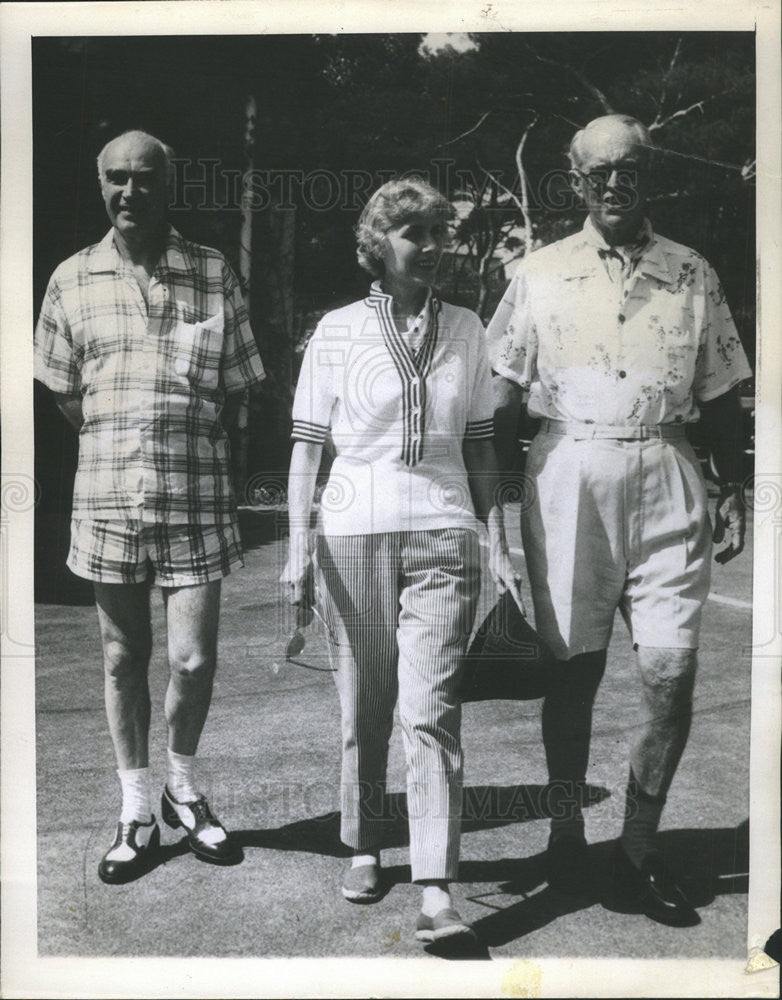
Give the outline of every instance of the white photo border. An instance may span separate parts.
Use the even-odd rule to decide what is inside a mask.
[[[779,924],[780,861],[779,798],[781,616],[782,476],[780,289],[782,202],[780,151],[780,9],[778,0],[704,0],[696,5],[682,1],[653,10],[646,0],[564,0],[555,5],[524,1],[445,0],[436,4],[375,0],[256,2],[252,0],[183,0],[141,3],[4,3],[0,15],[2,126],[2,200],[0,204],[0,399],[2,403],[2,616],[2,978],[5,997],[95,997],[422,996],[778,996],[778,971],[763,958],[762,945]],[[774,510],[755,521],[751,755],[751,823],[747,962],[716,960],[559,959],[440,963],[427,959],[265,959],[39,958],[37,953],[33,574],[32,261],[32,101],[31,38],[42,35],[298,33],[305,22],[310,32],[479,31],[756,30],[757,62],[758,312],[756,440],[756,486],[778,497]],[[13,593],[9,596],[8,567],[13,567]]]

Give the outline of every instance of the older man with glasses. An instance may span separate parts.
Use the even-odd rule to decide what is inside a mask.
[[[605,667],[615,610],[619,608],[628,624],[642,684],[642,718],[631,750],[624,825],[614,853],[613,884],[653,920],[682,927],[700,919],[664,862],[656,836],[662,810],[690,729],[701,611],[709,590],[712,535],[702,474],[684,432],[700,418],[720,482],[714,541],[729,540],[716,558],[724,563],[744,548],[745,517],[740,497],[737,430],[738,382],[752,375],[716,274],[699,253],[656,234],[645,215],[653,144],[641,122],[621,114],[596,118],[574,136],[570,147],[571,184],[589,213],[582,230],[527,257],[512,281],[487,331],[495,378],[497,448],[505,468],[509,468],[523,392],[528,391],[528,413],[542,423],[528,455],[526,473],[534,484],[534,501],[522,513],[522,531],[538,629],[560,660],[560,671],[544,702],[542,725],[550,783],[551,829],[547,854],[548,883],[569,892],[585,888],[587,865],[581,798],[588,762],[593,702]]]

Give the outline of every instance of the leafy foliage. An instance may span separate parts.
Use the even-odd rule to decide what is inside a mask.
[[[496,33],[472,35],[473,48],[425,50],[420,34],[65,38],[34,39],[34,284],[37,309],[51,270],[61,259],[102,236],[107,225],[96,187],[95,154],[109,138],[130,127],[144,128],[171,144],[183,160],[184,195],[171,218],[187,237],[218,247],[237,264],[242,190],[229,175],[244,170],[245,102],[252,93],[257,105],[252,191],[259,197],[254,213],[252,321],[270,377],[251,421],[250,469],[284,465],[287,455],[287,419],[299,348],[323,311],[364,294],[367,279],[356,264],[352,230],[363,202],[381,181],[407,170],[426,174],[460,204],[454,251],[441,273],[446,293],[489,316],[502,291],[513,258],[575,230],[582,217],[568,187],[566,151],[575,129],[610,109],[636,115],[649,125],[662,152],[656,159],[652,221],[661,232],[702,252],[720,272],[748,354],[754,357],[754,37],[748,33]],[[294,221],[292,276],[274,263],[286,211]],[[526,190],[519,174],[516,152],[526,135],[521,159]],[[282,295],[279,282],[293,285]]]

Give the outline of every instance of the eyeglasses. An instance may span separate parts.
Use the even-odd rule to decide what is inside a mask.
[[[610,186],[617,188],[634,188],[638,186],[640,180],[641,172],[637,164],[615,164],[610,166],[597,168],[587,172],[582,171],[574,167],[573,170],[594,190],[603,190]]]

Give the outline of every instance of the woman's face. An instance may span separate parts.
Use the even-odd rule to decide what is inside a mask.
[[[382,258],[384,266],[384,280],[389,283],[410,287],[431,287],[434,282],[446,236],[445,224],[440,216],[415,215],[389,230],[385,235]]]

